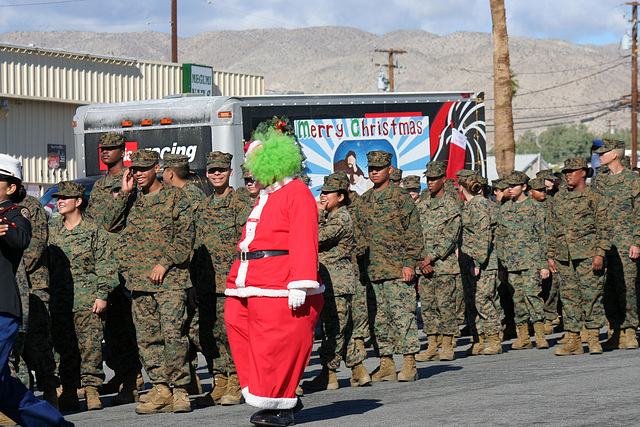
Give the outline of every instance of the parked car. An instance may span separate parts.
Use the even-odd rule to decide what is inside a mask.
[[[56,203],[58,199],[52,196],[58,191],[58,185],[56,184],[47,191],[39,200],[51,218],[59,215]],[[103,177],[99,175],[97,176],[92,176],[73,180],[71,181],[77,182],[82,184],[86,186],[85,198],[88,200],[91,192],[96,181]]]

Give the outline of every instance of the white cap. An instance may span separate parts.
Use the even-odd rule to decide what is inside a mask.
[[[5,176],[9,176],[14,177],[22,181],[22,169],[21,162],[17,159],[9,155],[0,153],[0,175]]]

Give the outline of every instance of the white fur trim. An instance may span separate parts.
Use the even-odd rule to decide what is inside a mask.
[[[269,194],[274,192],[280,189],[294,180],[294,178],[292,177],[286,177],[281,181],[279,181],[272,184],[266,187],[262,190],[261,190],[260,194]]]
[[[248,386],[242,389],[243,398],[244,396],[246,403],[258,408],[265,409],[291,409],[295,407],[297,403],[298,397],[290,398],[275,398],[263,397],[252,395],[248,390]]]
[[[287,286],[288,289],[318,289],[320,285],[320,283],[316,281],[310,280],[297,280],[299,281],[294,281],[290,282]]]
[[[239,248],[244,252],[248,251],[249,246],[255,237],[257,227],[258,227],[263,209],[267,202],[268,198],[268,194],[262,194],[261,192],[258,202],[252,210],[245,224],[245,238],[239,242]],[[235,283],[238,288],[243,288],[245,285],[246,277],[249,265],[249,260],[245,260],[240,263]]]
[[[290,291],[282,289],[278,290],[270,289],[264,289],[251,286],[252,287],[247,287],[235,289],[226,289],[224,295],[242,298],[257,297],[288,297]],[[311,289],[306,288],[306,292],[308,296],[323,293],[325,289],[325,285],[321,285],[319,288]]]

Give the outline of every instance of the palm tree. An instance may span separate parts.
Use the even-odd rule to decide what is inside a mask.
[[[494,95],[495,103],[494,124],[495,134],[494,139],[497,171],[500,177],[504,177],[514,168],[515,156],[515,145],[513,125],[512,104],[513,89],[512,84],[512,77],[510,66],[508,38],[504,0],[490,0],[493,27],[494,47]]]

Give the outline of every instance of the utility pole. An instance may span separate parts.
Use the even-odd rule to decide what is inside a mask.
[[[171,41],[172,53],[171,60],[174,64],[178,62],[177,37],[177,0],[171,0]]]
[[[388,64],[376,64],[376,66],[381,66],[388,67],[389,71],[389,91],[394,93],[394,69],[399,67],[394,63],[393,56],[395,54],[403,54],[408,52],[404,50],[388,49],[375,49],[375,52],[379,52],[388,53]]]
[[[632,24],[632,90],[631,95],[632,99],[631,104],[631,167],[637,167],[637,136],[638,128],[637,117],[638,95],[638,62],[637,39],[637,24],[638,2],[628,2],[627,5],[631,5],[633,13]]]

